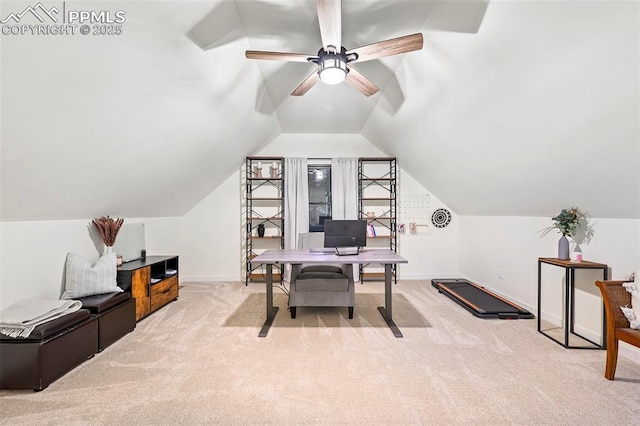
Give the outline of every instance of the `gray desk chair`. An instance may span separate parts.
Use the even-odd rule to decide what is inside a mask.
[[[332,307],[348,307],[349,320],[353,318],[353,314],[355,302],[355,288],[353,276],[353,264],[321,265],[309,265],[293,264],[291,272],[289,299],[290,317],[296,319],[296,307],[301,306]],[[299,234],[298,249],[323,248],[323,233],[318,233]]]

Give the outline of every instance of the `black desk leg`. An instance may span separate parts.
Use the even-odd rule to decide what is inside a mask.
[[[571,302],[570,301],[571,306],[570,315],[571,315],[569,325],[570,323],[570,333],[575,335],[575,330],[574,326],[575,322],[575,270],[576,269],[572,268],[566,272],[570,272],[570,280]]]
[[[569,345],[569,336],[570,326],[569,322],[570,302],[570,285],[571,287],[569,270],[565,270],[565,301],[564,324],[564,329],[565,333],[564,346],[566,349]]]
[[[403,335],[397,326],[394,322],[392,318],[392,296],[391,273],[391,264],[385,264],[385,307],[378,307],[379,311],[385,320],[386,323],[393,333],[396,338],[402,338]]]
[[[541,318],[542,314],[541,301],[541,275],[542,263],[539,259],[538,262],[538,290],[537,299],[538,303],[537,322],[537,331],[541,333]]]
[[[272,324],[277,312],[279,308],[273,306],[273,289],[272,285],[273,281],[273,276],[272,272],[273,266],[272,264],[266,264],[266,319],[263,326],[260,331],[259,337],[266,337],[267,334]]]

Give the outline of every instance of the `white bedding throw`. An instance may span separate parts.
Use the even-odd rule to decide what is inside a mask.
[[[37,298],[32,298],[19,301],[0,311],[0,333],[12,337],[27,338],[31,333],[35,327],[41,324],[74,312],[80,309],[82,305],[81,301],[69,300],[56,300]]]

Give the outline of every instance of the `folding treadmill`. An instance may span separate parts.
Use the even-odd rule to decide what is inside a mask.
[[[477,317],[485,319],[531,319],[535,316],[528,311],[504,298],[493,293],[465,279],[432,279],[432,284],[439,292],[444,294]]]

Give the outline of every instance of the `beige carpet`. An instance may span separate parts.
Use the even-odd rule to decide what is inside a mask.
[[[384,304],[382,283],[369,283],[357,286],[355,318],[349,321],[346,308],[298,308],[298,318],[292,321],[286,308],[286,295],[275,289],[275,304],[281,308],[266,339],[256,337],[264,319],[264,284],[231,283],[186,283],[181,287],[179,299],[139,323],[133,332],[37,394],[31,391],[1,391],[0,396],[0,420],[2,424],[54,424],[58,425],[139,424],[386,424],[390,425],[421,424],[555,424],[640,424],[640,365],[621,357],[614,383],[603,378],[605,351],[567,350],[536,332],[535,320],[479,320],[436,291],[427,281],[403,281],[394,286],[394,318],[406,337],[395,339],[375,307]]]

